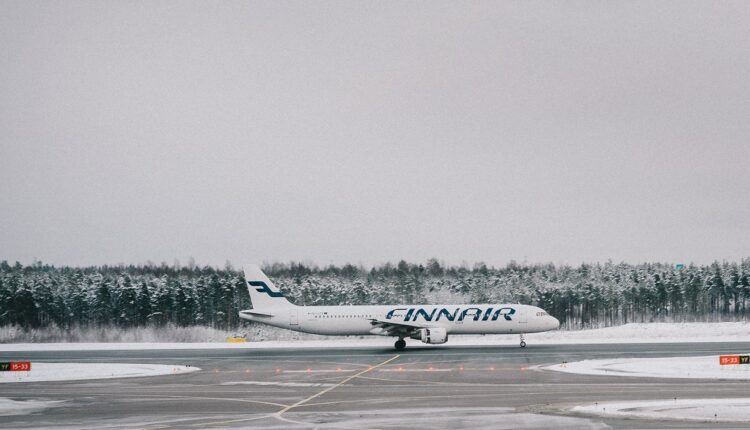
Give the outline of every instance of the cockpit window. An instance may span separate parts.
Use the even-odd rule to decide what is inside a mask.
[[[545,316],[549,315],[547,313],[542,311],[543,312],[538,312],[537,311],[536,316],[541,317],[541,316]]]

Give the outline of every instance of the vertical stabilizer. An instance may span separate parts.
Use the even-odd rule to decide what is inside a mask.
[[[280,291],[261,270],[257,265],[245,265],[244,270],[245,278],[253,308],[254,309],[284,308],[293,306],[284,296]]]

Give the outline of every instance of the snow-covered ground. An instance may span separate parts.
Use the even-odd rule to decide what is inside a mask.
[[[33,362],[31,371],[25,372],[0,372],[0,383],[23,382],[60,381],[136,377],[180,374],[202,370],[199,368],[190,366],[145,364],[99,363],[55,363]]]
[[[750,322],[724,322],[722,323],[650,323],[634,324],[598,329],[570,331],[556,331],[526,335],[526,340],[529,345],[542,344],[628,343],[725,342],[750,342]],[[389,337],[370,336],[368,337],[346,337],[290,340],[252,341],[233,344],[221,342],[187,343],[34,343],[0,344],[0,351],[67,350],[169,349],[266,348],[300,348],[351,347],[392,347],[393,339]],[[465,336],[451,336],[447,345],[518,345],[518,335],[467,335]],[[410,347],[425,345],[418,341],[408,340]]]
[[[548,366],[541,368],[543,369],[576,374],[641,377],[676,378],[707,379],[735,379],[750,380],[750,365],[719,365],[719,356],[699,356],[697,357],[628,358],[586,360]],[[746,354],[742,351],[738,351],[741,356]]]
[[[527,337],[540,343],[565,344],[590,343],[663,343],[688,342],[750,342],[750,321],[742,322],[692,323],[635,323],[612,327],[588,330],[562,331],[555,331],[529,335]]]
[[[624,358],[589,360],[546,366],[541,369],[579,374],[636,377],[678,378],[705,379],[750,380],[750,365],[719,365],[719,356],[644,358]],[[750,398],[710,399],[685,399],[673,398],[662,400],[618,401],[580,405],[570,408],[572,412],[601,416],[615,417],[702,421],[707,422],[750,422]]]
[[[586,418],[518,412],[515,408],[501,407],[449,407],[433,408],[429,407],[417,408],[387,408],[379,409],[373,404],[368,408],[358,410],[336,411],[326,411],[323,418],[320,412],[289,412],[284,415],[298,422],[310,423],[309,428],[319,428],[343,430],[374,429],[404,429],[413,428],[436,429],[481,429],[504,430],[531,429],[542,430],[550,429],[563,430],[599,430],[612,428],[605,424]],[[289,428],[289,423],[281,421],[264,422],[264,430],[285,430]]]
[[[600,416],[615,417],[683,420],[709,422],[750,422],[750,398],[735,398],[731,399],[678,399],[620,402],[607,402],[588,405],[577,406],[571,409],[574,412]]]
[[[65,402],[61,401],[26,400],[20,401],[7,398],[0,398],[0,416],[18,415],[22,415],[37,412],[47,408],[60,406]]]

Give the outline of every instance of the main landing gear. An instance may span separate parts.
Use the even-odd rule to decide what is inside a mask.
[[[395,343],[394,345],[396,350],[398,350],[400,351],[405,349],[406,343],[404,339],[403,338],[399,338]]]
[[[526,344],[524,334],[520,334],[520,347],[522,348],[526,347]]]

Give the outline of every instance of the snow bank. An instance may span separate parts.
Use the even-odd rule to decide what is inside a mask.
[[[64,402],[62,401],[52,401],[30,400],[19,401],[6,398],[0,398],[0,416],[21,415],[37,412],[47,408],[59,406]]]
[[[93,326],[65,328],[52,325],[44,327],[35,328],[23,327],[15,325],[6,325],[0,326],[0,343],[19,343],[23,342],[38,343],[79,342],[197,342],[217,342],[233,335],[233,331],[220,330],[203,326],[197,326],[183,327],[172,324],[161,326],[133,327]],[[267,326],[265,327],[255,327],[253,332],[257,335],[268,337],[277,335],[275,328]]]
[[[592,375],[643,377],[673,378],[710,379],[731,379],[750,380],[750,365],[719,365],[719,356],[701,356],[697,357],[636,358],[602,359],[581,361],[542,367],[543,369],[569,373]]]
[[[636,323],[599,329],[568,331],[557,331],[528,335],[527,338],[554,343],[664,343],[687,342],[750,342],[750,322],[744,321],[743,322],[693,323]]]
[[[570,429],[583,430],[588,429],[597,430],[611,428],[602,423],[597,423],[585,418],[515,412],[515,408],[497,407],[484,407],[398,408],[376,409],[371,405],[369,409],[340,411],[326,411],[324,416],[325,424],[318,426],[311,424],[311,428],[342,429],[346,430],[357,429],[392,429],[396,428],[421,429],[481,429],[504,430],[529,429]],[[317,423],[321,421],[321,412],[292,411],[283,415],[294,420],[309,423]],[[277,425],[268,425],[265,429],[288,429],[290,424],[281,422]]]
[[[571,331],[556,331],[526,335],[526,340],[529,345],[606,343],[668,343],[691,342],[750,342],[750,322],[724,322],[722,323],[661,323],[629,324],[621,326],[589,330]],[[63,350],[184,349],[216,349],[227,348],[240,349],[273,348],[382,347],[392,347],[394,338],[377,336],[361,337],[336,337],[310,336],[297,339],[261,341],[250,340],[246,343],[231,344],[224,342],[175,343],[151,342],[123,343],[32,343],[0,344],[0,352],[6,351]],[[447,345],[518,345],[518,335],[466,335],[464,336],[450,336]],[[422,342],[409,340],[410,347],[423,346]]]
[[[720,323],[636,323],[604,328],[586,330],[564,331],[560,330],[526,335],[526,340],[529,345],[538,344],[591,344],[614,343],[675,343],[698,342],[750,342],[750,322],[724,322]],[[449,338],[449,344],[458,345],[469,345],[518,344],[518,335],[498,335],[472,336],[454,336]]]
[[[31,372],[0,372],[0,383],[23,382],[60,381],[119,378],[180,374],[201,370],[200,368],[189,366],[146,364],[96,363],[56,363],[32,362]]]
[[[582,406],[577,406],[571,409],[574,412],[601,416],[614,417],[681,420],[711,422],[750,422],[750,398],[732,398],[728,399],[676,399],[649,401],[608,402]]]

